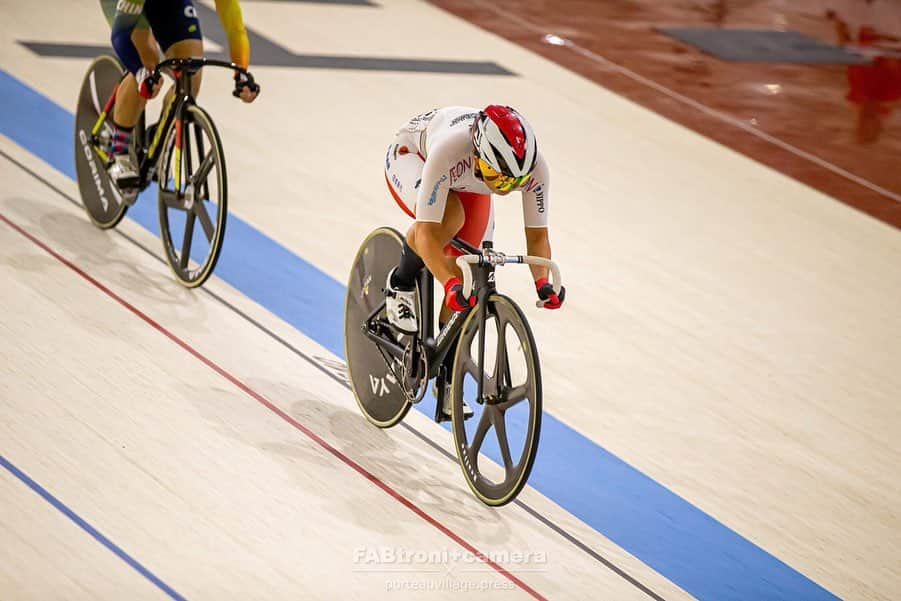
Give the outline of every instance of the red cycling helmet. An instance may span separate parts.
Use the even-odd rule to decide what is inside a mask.
[[[523,185],[530,177],[537,161],[537,144],[534,131],[524,117],[511,107],[496,105],[490,105],[481,111],[473,124],[471,134],[477,160],[477,175],[491,188],[499,192],[508,192]]]

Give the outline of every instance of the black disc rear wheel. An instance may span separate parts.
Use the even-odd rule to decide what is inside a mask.
[[[112,56],[101,55],[92,62],[84,77],[79,96],[75,119],[74,143],[76,172],[82,203],[92,222],[100,228],[107,229],[115,227],[125,215],[128,205],[107,173],[107,160],[102,154],[111,134],[112,115],[108,115],[95,133],[95,127],[107,101],[123,76],[124,70],[119,61]]]
[[[374,320],[380,324],[386,323],[383,291],[389,271],[399,263],[403,247],[403,239],[400,233],[393,229],[385,227],[376,229],[362,242],[353,263],[348,283],[344,317],[345,335],[345,352],[349,377],[357,403],[367,420],[379,427],[386,428],[393,426],[402,420],[409,410],[411,405],[399,379],[403,372],[402,361],[395,361],[363,332],[367,319],[377,308],[382,307]],[[381,327],[380,334],[404,347],[409,337],[399,335],[386,327]]]

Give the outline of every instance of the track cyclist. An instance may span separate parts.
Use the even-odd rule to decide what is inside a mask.
[[[476,247],[493,236],[494,223],[493,194],[506,195],[514,191],[521,192],[528,255],[552,258],[548,234],[549,166],[538,151],[534,130],[516,110],[506,106],[490,105],[481,110],[467,107],[445,107],[416,116],[402,127],[388,148],[385,161],[385,175],[388,187],[397,203],[415,221],[407,232],[400,264],[389,273],[386,285],[386,307],[389,320],[401,332],[415,333],[418,329],[415,289],[416,278],[424,264],[444,287],[445,297],[439,318],[439,325],[446,323],[452,311],[461,311],[475,304],[475,298],[463,298],[461,274],[455,263],[458,252],[448,245],[453,237],[458,237]],[[565,289],[555,290],[548,280],[548,271],[545,267],[530,266],[538,296],[546,309],[560,309],[565,297]],[[449,394],[444,394],[444,414],[449,415]]]
[[[154,78],[152,72],[162,57],[169,58],[203,57],[202,33],[193,0],[100,0],[104,14],[111,27],[111,44],[128,72],[119,89],[112,117],[113,130],[110,150],[114,158],[109,170],[110,176],[120,189],[129,189],[137,185],[139,176],[131,150],[132,132],[148,100],[159,94],[161,82],[159,77]],[[216,9],[227,35],[231,61],[239,66],[248,68],[250,49],[238,0],[215,0]],[[260,92],[258,84],[249,85],[242,76],[235,74],[236,92],[244,102],[252,102]],[[201,78],[199,72],[191,78],[194,96],[198,92]]]

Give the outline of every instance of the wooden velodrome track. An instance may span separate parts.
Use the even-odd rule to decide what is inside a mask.
[[[251,107],[233,101],[227,75],[209,73],[201,99],[219,124],[228,158],[232,215],[222,263],[203,291],[181,290],[159,259],[154,196],[146,193],[114,233],[96,230],[78,206],[71,159],[72,110],[91,47],[104,45],[109,33],[96,2],[0,3],[0,272],[0,599],[328,599],[339,598],[768,599],[895,599],[901,589],[901,485],[899,481],[901,410],[901,237],[896,230],[650,112],[549,61],[420,1],[370,3],[242,2],[263,94]],[[408,225],[383,187],[383,148],[405,118],[438,105],[498,102],[515,105],[532,120],[552,167],[551,239],[569,289],[565,311],[528,313],[541,351],[547,419],[532,484],[514,505],[491,511],[472,498],[452,457],[451,435],[414,410],[399,428],[380,432],[363,421],[341,375],[340,298],[357,243],[376,225]],[[518,199],[498,202],[497,246],[512,251],[523,248]],[[499,284],[528,307],[534,293],[522,271],[501,272]],[[215,51],[217,35],[207,9],[201,16]]]

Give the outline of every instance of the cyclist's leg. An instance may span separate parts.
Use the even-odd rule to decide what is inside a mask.
[[[385,161],[385,176],[387,185],[396,203],[406,214],[415,219],[415,208],[424,162],[423,156],[410,152],[404,143],[406,134],[402,133],[387,149]],[[457,192],[450,190],[440,228],[438,233],[442,246],[447,245],[460,228],[465,224],[465,214]],[[407,234],[405,242],[405,251],[398,269],[402,284],[412,287],[415,277],[423,266],[421,258],[414,252],[415,246],[411,228]]]
[[[125,129],[133,128],[144,108],[145,100],[137,93],[137,83],[134,76],[129,73],[119,87],[112,117],[114,124]],[[159,48],[150,30],[147,19],[142,14],[131,33],[131,39],[143,62],[153,64],[158,60]],[[112,27],[116,12],[117,0],[100,0],[101,7],[108,24]]]
[[[443,217],[436,234],[439,245],[447,247],[450,241],[465,224],[466,215],[458,193],[452,190],[448,192]],[[424,263],[417,253],[416,248],[417,243],[414,237],[414,230],[411,226],[405,238],[404,253],[397,275],[399,280],[412,283]],[[404,269],[408,264],[412,264],[413,259],[407,259],[408,254],[414,258],[418,266],[415,271]],[[449,268],[458,278],[462,275],[455,263],[448,263]]]
[[[418,328],[415,286],[415,280],[423,266],[422,261],[405,240],[399,264],[389,271],[385,287],[386,312],[389,320],[396,328],[407,333],[414,333]],[[417,189],[419,185],[424,162],[421,156],[409,151],[402,136],[399,137],[388,147],[385,160],[385,173],[386,183],[391,194],[398,206],[410,217],[414,217],[414,211]]]
[[[423,158],[416,153],[412,153],[404,143],[404,136],[400,135],[387,149],[385,160],[385,176],[387,187],[398,206],[410,217],[415,219],[415,203],[424,163]],[[414,252],[405,238],[400,264],[393,270],[390,283],[393,288],[399,290],[413,290],[417,276],[424,264],[420,257]]]
[[[447,243],[454,237],[459,238],[473,246],[480,247],[482,241],[493,239],[494,223],[494,210],[492,195],[464,192],[455,193],[459,200],[460,210],[463,214],[463,221],[461,226],[454,230],[447,239]],[[449,244],[445,246],[448,268],[462,278],[460,271],[456,264],[456,259],[462,253]],[[443,324],[450,317],[450,309],[443,305],[439,317],[439,323]]]
[[[145,12],[153,32],[166,58],[190,58],[203,56],[203,45],[200,24],[192,0],[156,0],[145,7]],[[192,93],[196,96],[199,92],[202,72],[198,71],[192,78]],[[167,102],[171,97],[174,88],[170,88],[167,97]]]
[[[131,188],[137,184],[138,171],[131,154],[132,131],[145,107],[147,101],[139,95],[137,81],[132,73],[128,73],[121,83],[117,91],[116,100],[111,117],[111,138],[109,150],[114,158],[108,173],[120,188]],[[147,19],[142,12],[129,35],[143,64],[156,64],[159,56],[159,48],[150,30]],[[112,28],[116,17],[117,7],[117,0],[100,0],[101,6],[105,17]]]
[[[449,243],[454,236],[478,248],[484,240],[493,240],[494,222],[494,208],[492,195],[461,192],[454,193],[458,200],[459,210],[462,214],[462,224],[455,229],[451,227],[449,231],[454,232],[446,238]],[[450,382],[449,378],[441,383],[445,389],[438,391],[439,383],[436,379],[434,393],[442,402],[442,410],[446,419],[450,419],[451,411],[451,400],[449,392]],[[462,277],[455,259],[463,253],[448,244],[444,248],[449,267],[458,277]],[[439,314],[439,329],[443,329],[444,325],[450,317],[451,311],[443,302]],[[448,375],[456,352],[457,340],[455,340],[444,360]],[[462,406],[464,419],[471,417],[475,413],[464,399]],[[448,200],[449,206],[451,201],[449,196]]]
[[[409,216],[415,219],[415,206],[418,189],[424,164],[424,160],[419,154],[411,152],[406,144],[406,136],[400,135],[387,148],[385,159],[385,177],[387,186],[393,198],[399,207]]]
[[[413,238],[414,227],[407,231],[400,261],[397,267],[391,270],[386,285],[386,298],[389,320],[398,328],[407,332],[414,332],[417,326],[415,315],[415,282],[425,263],[415,250],[416,243]],[[415,219],[415,206],[424,166],[424,158],[410,151],[406,143],[406,134],[402,133],[387,149],[385,161],[385,178],[390,192],[397,203],[406,214]],[[442,245],[446,244],[454,233],[463,223],[463,212],[458,197],[452,191],[448,197],[442,224],[438,233]]]
[[[453,236],[461,239],[471,245],[477,247],[484,241],[493,239],[494,225],[494,212],[493,197],[488,194],[481,194],[466,192],[457,192],[464,215],[464,221],[461,228],[454,232]],[[445,248],[445,253],[452,261],[463,253],[448,244]]]

